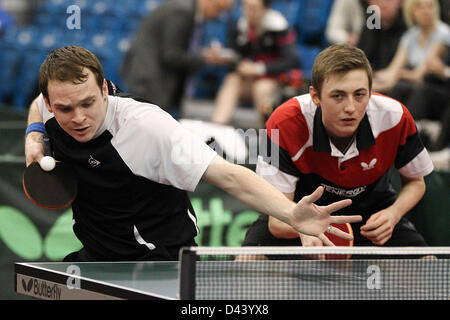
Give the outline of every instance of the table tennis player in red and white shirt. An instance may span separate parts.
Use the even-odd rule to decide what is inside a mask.
[[[322,207],[313,204],[323,193],[322,186],[297,203],[290,201],[278,190],[247,168],[227,162],[219,156],[198,137],[191,133],[158,106],[122,92],[110,82],[105,80],[101,65],[92,53],[81,47],[70,46],[57,49],[51,52],[41,66],[39,77],[39,85],[42,93],[30,106],[28,123],[43,123],[56,159],[72,165],[78,177],[78,192],[72,205],[74,232],[83,245],[83,249],[67,256],[65,261],[177,260],[180,247],[195,245],[194,237],[199,233],[195,214],[186,192],[194,190],[201,179],[223,189],[239,200],[257,210],[271,215],[291,225],[300,232],[316,236],[327,242],[324,233],[332,222],[360,222],[361,216],[335,217],[329,214],[351,204],[350,199]],[[26,135],[25,146],[27,164],[42,159],[43,153],[40,137],[43,133],[31,131]],[[332,232],[345,238],[352,237],[332,228]]]
[[[299,199],[319,186],[324,186],[325,192],[317,204],[323,205],[345,199],[352,199],[352,205],[345,208],[335,214],[352,214],[356,212],[363,216],[363,221],[353,225],[354,245],[426,246],[426,243],[413,224],[403,216],[416,205],[424,195],[426,186],[423,178],[434,170],[431,160],[418,135],[414,120],[406,108],[396,100],[371,92],[371,66],[362,50],[343,45],[335,45],[324,50],[317,57],[313,67],[312,84],[308,94],[292,98],[277,108],[266,123],[267,149],[259,154],[256,172],[292,200]],[[260,216],[247,232],[243,245],[285,245],[322,246],[323,242],[316,237],[301,234],[286,224],[272,217]],[[402,184],[401,190],[397,193],[391,184],[392,167],[397,168]]]

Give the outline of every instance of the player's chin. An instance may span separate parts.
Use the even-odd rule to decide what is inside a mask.
[[[351,124],[348,124],[340,126],[339,129],[340,137],[344,138],[347,137],[351,137],[356,131],[358,127],[358,123],[356,121]]]

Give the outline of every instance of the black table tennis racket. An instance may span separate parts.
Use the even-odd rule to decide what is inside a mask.
[[[22,181],[24,192],[31,202],[43,208],[55,210],[64,208],[72,204],[77,194],[77,178],[72,167],[64,162],[56,161],[55,169],[48,171],[44,171],[38,162],[33,162],[25,169]],[[44,148],[44,156],[52,156],[50,142],[48,136],[44,135],[42,141]]]

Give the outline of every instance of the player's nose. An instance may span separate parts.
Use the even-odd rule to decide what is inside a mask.
[[[354,112],[355,112],[356,108],[355,106],[355,102],[353,98],[351,96],[348,100],[346,105],[345,106],[344,110],[346,113],[350,113],[350,114]]]
[[[75,108],[74,112],[73,113],[72,121],[75,123],[80,124],[84,122],[86,118],[86,116],[84,112],[81,108]]]

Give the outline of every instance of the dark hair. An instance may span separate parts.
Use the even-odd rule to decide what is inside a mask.
[[[39,76],[39,88],[45,98],[49,101],[48,92],[48,83],[50,80],[67,81],[71,81],[76,84],[85,82],[87,79],[87,75],[83,68],[87,68],[91,70],[101,91],[104,79],[104,74],[102,66],[96,56],[88,50],[79,46],[66,46],[54,50],[50,53],[40,67]]]
[[[345,44],[336,44],[338,45],[333,45],[325,49],[319,53],[314,62],[312,72],[312,85],[318,92],[320,97],[323,83],[328,76],[335,74],[341,74],[357,69],[362,69],[366,71],[369,83],[369,90],[372,90],[372,68],[365,54],[361,49]]]

